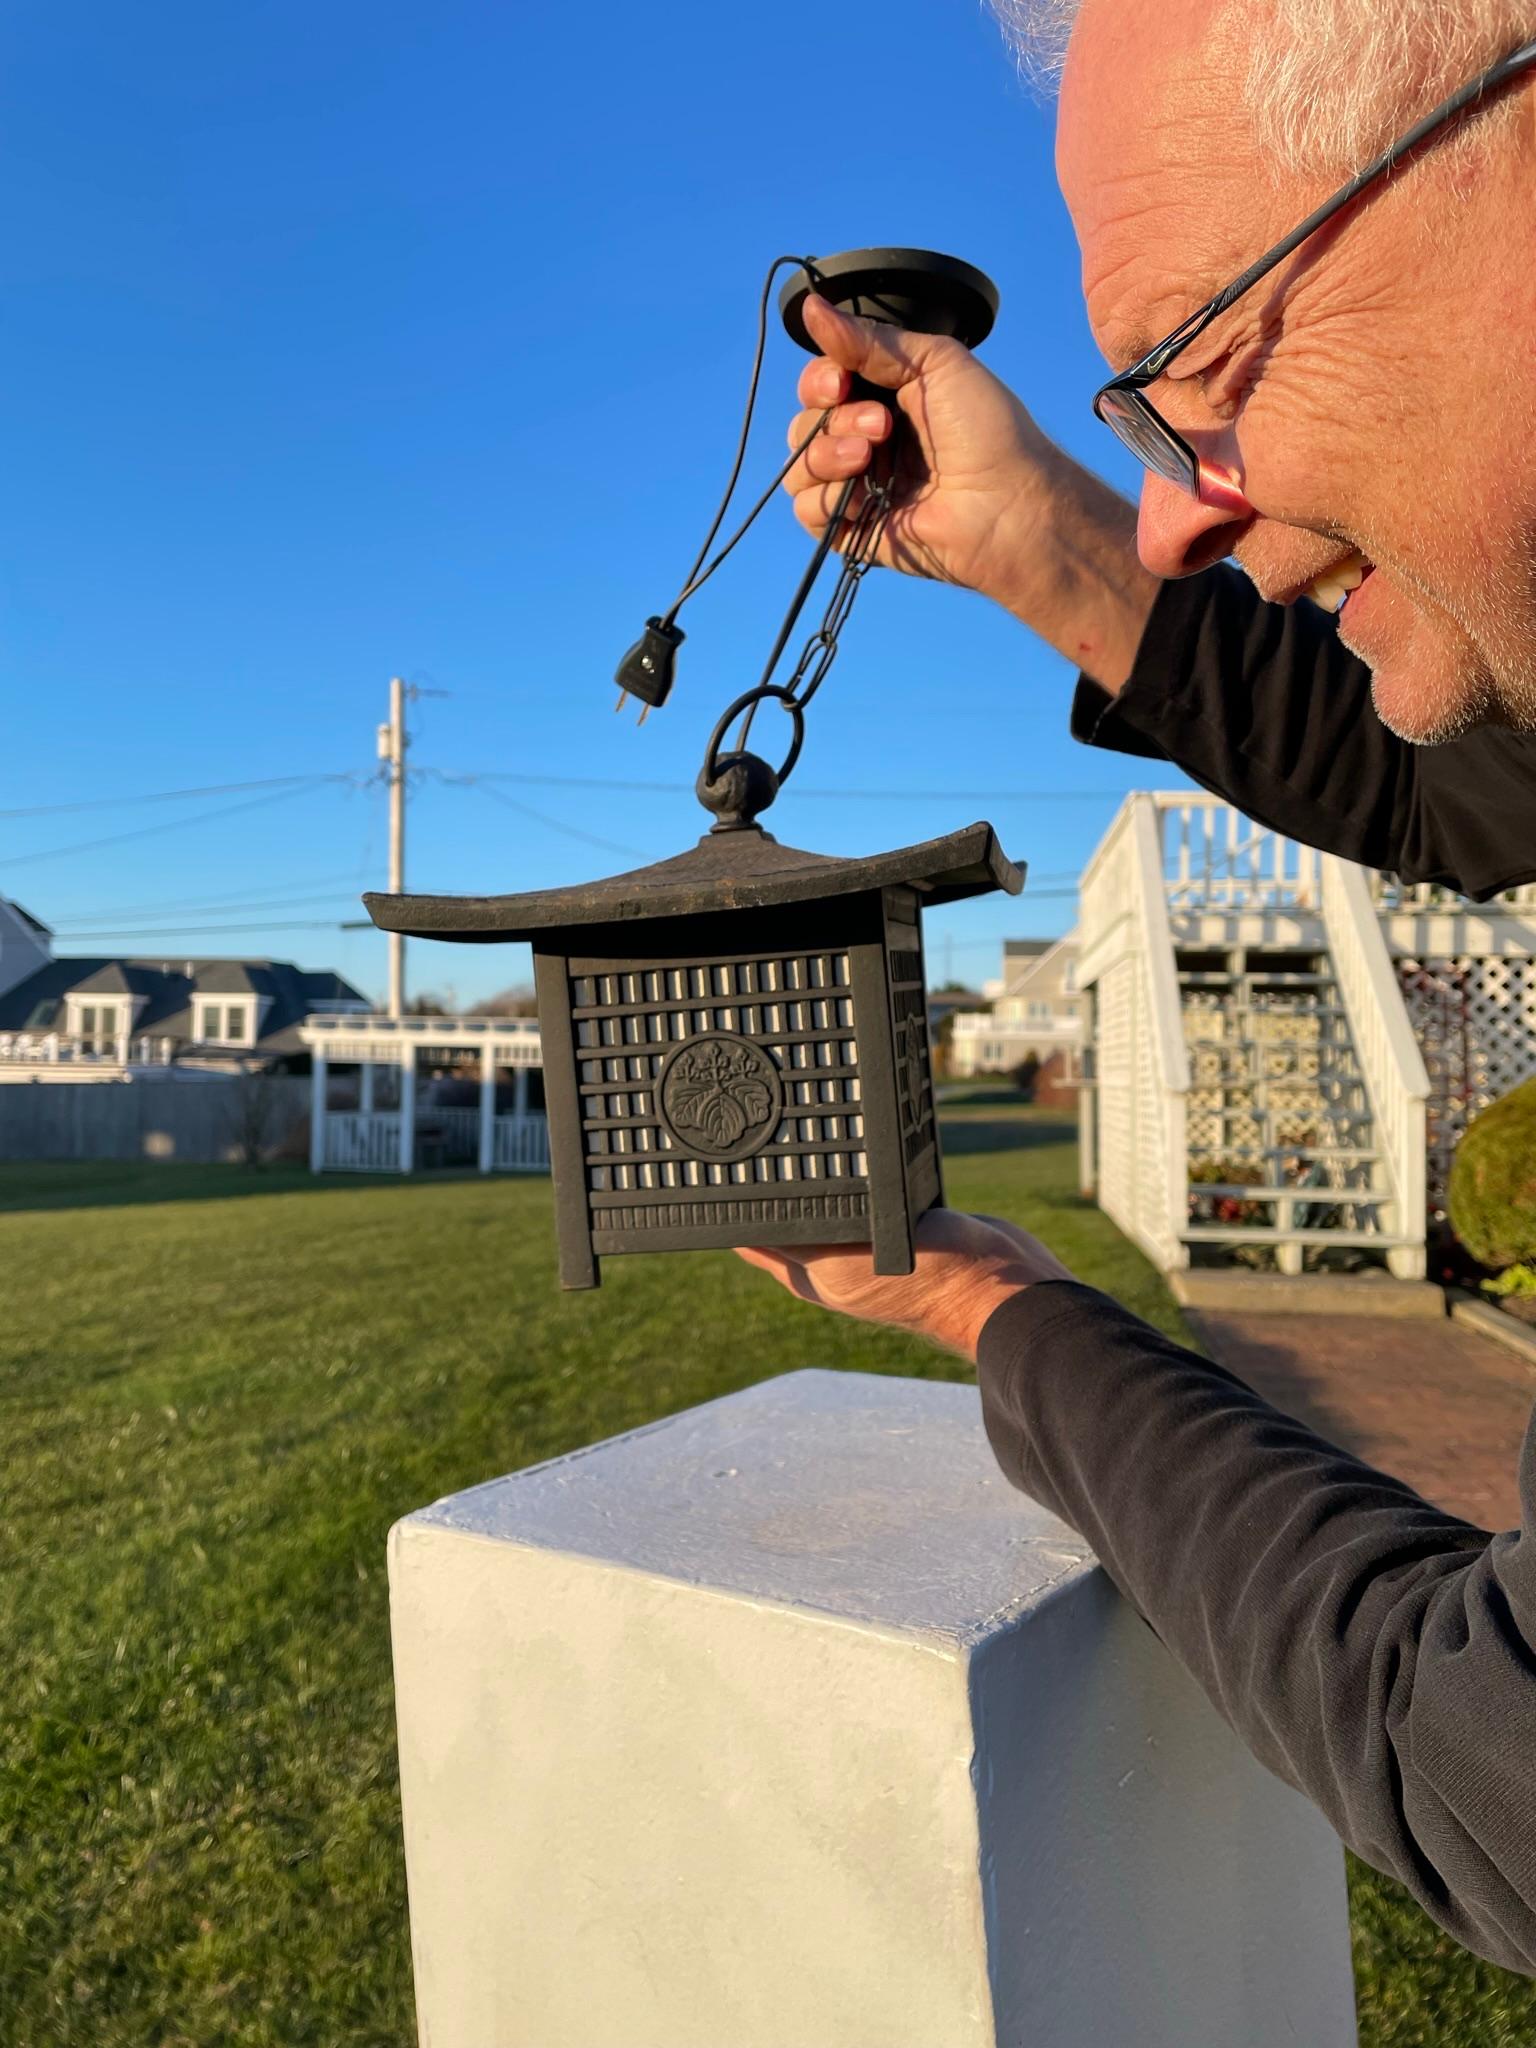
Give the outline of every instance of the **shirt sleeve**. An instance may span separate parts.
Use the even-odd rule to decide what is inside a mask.
[[[1536,1427],[1527,1436],[1521,1462],[1522,1528],[1496,1536],[1438,1511],[1407,1487],[1325,1442],[1222,1369],[1166,1338],[1093,1288],[1051,1281],[1024,1290],[992,1315],[981,1336],[978,1369],[987,1433],[1006,1476],[1085,1535],[1109,1573],[1264,1766],[1312,1799],[1361,1858],[1399,1879],[1457,1941],[1506,1968],[1536,1975]]]
[[[1333,621],[1306,600],[1284,607],[1264,603],[1241,573],[1224,564],[1195,577],[1165,583],[1151,613],[1131,676],[1116,699],[1086,675],[1080,677],[1072,713],[1073,736],[1091,745],[1168,761],[1260,823],[1303,842],[1413,881],[1445,884],[1480,899],[1536,878],[1536,736],[1483,728],[1435,747],[1401,741],[1381,722],[1371,700],[1369,669],[1341,644]]]

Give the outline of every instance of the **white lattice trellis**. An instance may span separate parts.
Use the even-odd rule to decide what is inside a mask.
[[[1536,1072],[1536,957],[1464,955],[1399,959],[1398,972],[1413,1027],[1432,1083],[1427,1112],[1429,1208],[1433,1216],[1443,1216],[1450,1161],[1465,1127],[1476,1114]]]

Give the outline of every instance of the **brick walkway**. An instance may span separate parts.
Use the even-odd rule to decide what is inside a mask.
[[[1536,1398],[1536,1371],[1512,1352],[1450,1320],[1185,1312],[1210,1354],[1280,1407],[1328,1438],[1415,1486],[1429,1500],[1481,1526],[1502,1530],[1517,1523],[1516,1465],[1525,1427]]]

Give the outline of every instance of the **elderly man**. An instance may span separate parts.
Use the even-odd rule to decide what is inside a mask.
[[[911,481],[886,545],[891,564],[984,591],[1081,667],[1073,728],[1088,742],[1171,759],[1255,817],[1347,857],[1486,894],[1536,875],[1536,4],[1526,0],[1126,0],[1053,7],[1075,14],[1061,94],[1058,172],[1081,239],[1088,312],[1116,376],[1095,408],[1147,465],[1139,516],[1042,438],[1017,400],[954,343],[870,328],[813,304],[806,319],[826,355],[802,374],[796,436],[832,412],[787,482],[803,522],[819,531],[838,487],[893,429],[888,408],[849,397],[851,371],[893,391]],[[1494,1536],[1449,1517],[1271,1409],[1238,1381],[1140,1323],[1004,1223],[935,1212],[910,1280],[878,1279],[849,1251],[744,1253],[810,1301],[918,1332],[977,1363],[992,1444],[1008,1476],[1088,1534],[1110,1573],[1264,1763],[1312,1797],[1359,1855],[1397,1877],[1461,1942],[1504,1965],[1536,1974],[1536,1427],[1521,1461],[1522,1529]],[[1387,169],[1319,204],[1400,138]]]

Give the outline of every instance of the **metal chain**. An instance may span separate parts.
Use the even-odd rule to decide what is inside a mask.
[[[842,552],[839,574],[821,621],[805,644],[783,690],[786,707],[805,708],[820,687],[836,657],[843,630],[865,575],[873,564],[894,505],[895,493],[893,480],[866,480],[866,494]],[[744,751],[756,705],[748,707],[736,748]]]
[[[838,652],[840,636],[865,575],[872,566],[894,501],[890,482],[871,483],[842,555],[840,572],[821,623],[808,640],[787,683],[792,698],[804,708],[820,686]]]

